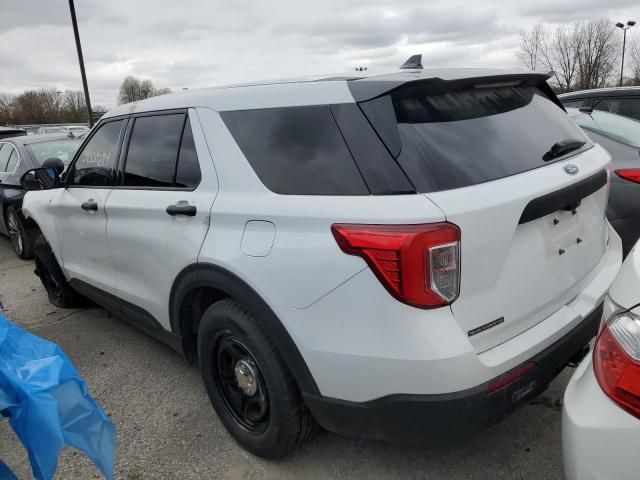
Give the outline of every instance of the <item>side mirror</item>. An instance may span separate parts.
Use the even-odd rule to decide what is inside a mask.
[[[61,186],[60,177],[58,171],[52,167],[47,168],[40,168],[29,170],[20,178],[20,185],[28,191],[32,191],[47,190],[57,188]]]
[[[62,160],[56,157],[52,157],[45,159],[41,166],[44,168],[53,168],[57,171],[59,175],[61,175],[65,168],[65,166]]]

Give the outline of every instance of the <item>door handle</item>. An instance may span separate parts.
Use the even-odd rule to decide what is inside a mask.
[[[86,211],[96,211],[98,210],[98,206],[96,201],[92,199],[89,199],[89,200],[81,204],[81,208]]]
[[[189,205],[186,201],[181,201],[176,204],[168,206],[166,209],[166,213],[172,216],[179,215],[191,216],[195,216],[197,212],[197,206]]]

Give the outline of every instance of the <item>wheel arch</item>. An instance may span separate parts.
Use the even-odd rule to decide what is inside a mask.
[[[294,377],[301,391],[305,393],[321,394],[299,350],[281,321],[269,306],[253,288],[235,274],[217,265],[205,263],[198,263],[184,268],[176,278],[172,287],[169,301],[170,323],[172,332],[181,338],[183,353],[189,361],[195,361],[197,354],[197,332],[200,320],[207,307],[220,300],[228,298],[233,299],[249,309],[262,323],[285,363]]]

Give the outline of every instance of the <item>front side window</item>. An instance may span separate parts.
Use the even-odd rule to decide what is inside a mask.
[[[131,187],[170,188],[185,188],[192,189],[196,187],[200,181],[200,170],[189,119],[182,113],[137,117],[132,130],[126,159],[124,175],[124,185]]]
[[[90,139],[83,149],[73,167],[70,182],[71,185],[93,186],[110,186],[114,184],[116,163],[117,159],[119,139],[124,120],[118,120],[103,124]]]

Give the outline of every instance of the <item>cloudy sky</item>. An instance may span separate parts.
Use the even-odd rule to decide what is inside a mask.
[[[477,0],[315,0],[232,0],[75,0],[92,101],[94,105],[115,106],[118,86],[126,75],[149,78],[159,87],[169,87],[174,90],[286,76],[351,71],[358,65],[383,68],[397,67],[411,54],[422,53],[425,66],[480,66],[517,67],[518,30],[540,23],[552,24],[567,23],[586,18],[606,16],[615,21],[633,19],[640,21],[640,5],[637,0]],[[81,89],[81,84],[67,0],[0,0],[0,92],[16,93],[28,88]],[[631,38],[640,40],[640,25],[630,31]]]

